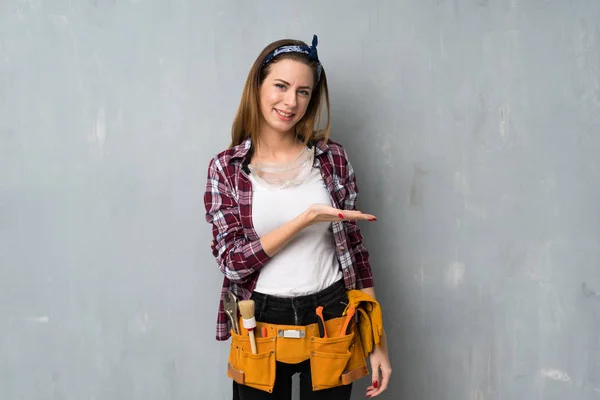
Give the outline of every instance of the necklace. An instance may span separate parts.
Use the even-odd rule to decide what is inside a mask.
[[[314,151],[305,146],[297,157],[289,162],[282,163],[259,161],[253,164],[249,164],[248,166],[256,181],[266,188],[273,189],[280,189],[288,187],[302,185],[310,175],[314,159]]]

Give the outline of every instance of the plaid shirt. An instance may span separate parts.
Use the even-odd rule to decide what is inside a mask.
[[[207,180],[204,200],[206,211],[206,221],[212,225],[213,239],[211,245],[212,252],[224,277],[218,309],[216,332],[216,339],[222,341],[227,340],[230,336],[231,324],[223,309],[223,296],[229,289],[241,300],[250,298],[255,287],[260,270],[270,259],[262,247],[251,221],[252,185],[248,177],[249,152],[252,140],[248,138],[241,144],[221,152],[209,162]],[[354,171],[342,146],[330,140],[326,143],[320,139],[313,147],[315,153],[314,166],[319,168],[334,206],[340,209],[354,210],[358,193]],[[369,260],[369,254],[363,244],[363,238],[355,221],[332,222],[337,256],[347,289],[359,289],[373,286],[373,282]]]

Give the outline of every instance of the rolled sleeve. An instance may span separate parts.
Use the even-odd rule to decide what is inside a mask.
[[[368,250],[367,250],[363,243],[363,236],[356,221],[347,221],[346,224],[350,247],[356,262],[356,284],[359,289],[370,287],[374,285]],[[345,167],[345,174],[344,178],[346,190],[346,195],[343,201],[343,208],[349,210],[356,210],[356,207],[359,191],[354,170],[349,160],[347,152],[344,149]]]
[[[209,165],[204,201],[206,212],[206,221],[212,225],[212,233],[213,237],[212,248],[213,255],[216,259],[220,270],[231,282],[243,283],[255,272],[267,263],[271,259],[264,250],[259,239],[251,241],[245,236],[240,216],[237,202],[218,160],[212,159]]]

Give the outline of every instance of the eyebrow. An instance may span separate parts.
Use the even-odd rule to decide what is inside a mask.
[[[275,81],[279,81],[289,86],[291,86],[290,83],[286,82],[285,80],[279,79],[275,79]],[[307,89],[311,90],[313,89],[309,86],[302,86],[298,88],[303,89]]]

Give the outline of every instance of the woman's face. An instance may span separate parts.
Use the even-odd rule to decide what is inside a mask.
[[[262,129],[285,134],[293,131],[295,124],[303,118],[311,98],[314,85],[313,70],[304,63],[288,59],[284,59],[271,65],[269,73],[260,87],[260,107],[263,121]]]

